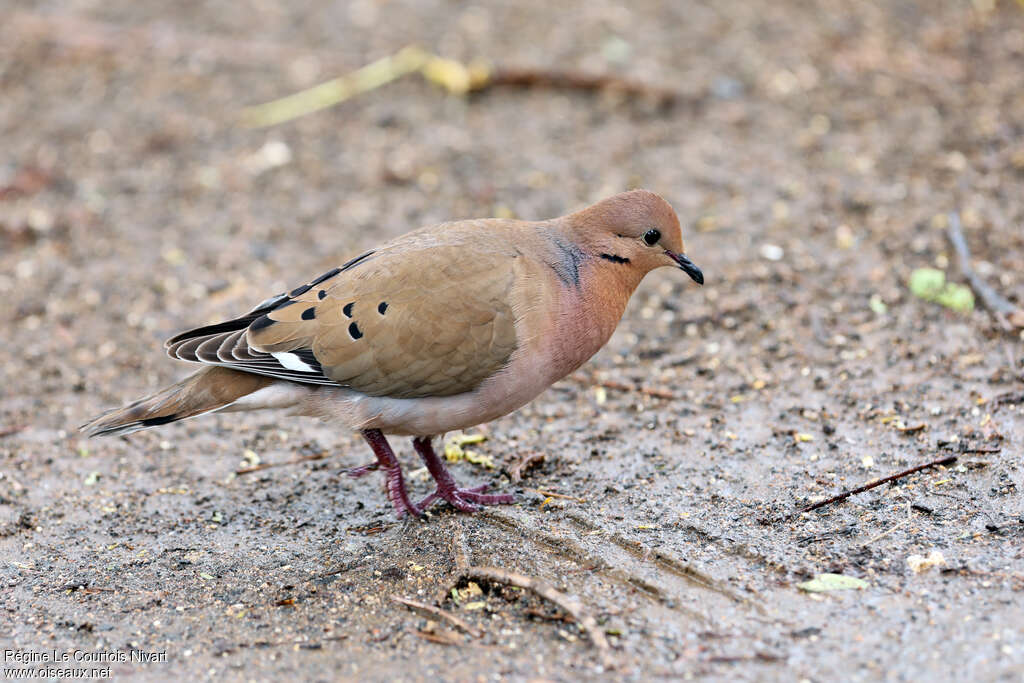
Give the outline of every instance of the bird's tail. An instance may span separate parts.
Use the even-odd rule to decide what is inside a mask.
[[[141,429],[165,424],[224,408],[245,396],[273,384],[276,379],[219,367],[205,367],[178,383],[123,407],[113,410],[98,417],[80,427],[88,436],[127,434]]]

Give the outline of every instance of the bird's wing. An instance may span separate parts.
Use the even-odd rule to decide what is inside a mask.
[[[170,356],[304,383],[343,386],[368,395],[407,398],[451,395],[469,391],[505,366],[517,345],[514,316],[509,299],[515,278],[515,248],[496,250],[464,244],[441,243],[427,239],[399,248],[368,253],[288,293],[271,298],[243,317],[181,334],[167,342]]]

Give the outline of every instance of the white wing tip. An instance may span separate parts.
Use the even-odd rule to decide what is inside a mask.
[[[296,354],[289,352],[273,352],[271,355],[285,368],[292,371],[301,372],[316,373],[315,369],[306,363]]]

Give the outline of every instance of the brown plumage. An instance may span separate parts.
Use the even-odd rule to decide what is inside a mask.
[[[242,317],[182,333],[167,342],[169,356],[210,366],[168,389],[97,419],[82,428],[91,435],[124,433],[212,411],[286,407],[296,414],[317,416],[363,432],[378,458],[375,467],[358,469],[357,475],[381,466],[387,471],[389,495],[399,514],[417,513],[438,496],[463,509],[512,499],[457,487],[429,445],[434,435],[479,424],[513,411],[590,358],[611,336],[635,288],[648,271],[664,266],[678,266],[700,284],[704,275],[684,254],[678,219],[668,203],[653,193],[637,190],[617,195],[569,216],[538,222],[490,219],[454,222],[417,230],[364,254],[289,292],[270,298]],[[400,468],[382,433],[411,435],[439,488],[417,506],[408,501]]]
[[[219,367],[206,367],[177,383],[149,396],[137,400],[129,405],[107,412],[82,427],[89,436],[130,433],[148,427],[156,426],[221,409],[243,397],[274,384],[272,378]]]

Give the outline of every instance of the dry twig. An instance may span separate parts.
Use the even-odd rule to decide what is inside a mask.
[[[1024,312],[997,292],[974,271],[971,265],[971,255],[961,227],[961,223],[958,213],[952,212],[948,215],[947,237],[957,255],[959,268],[963,276],[969,283],[972,289],[988,310],[994,314],[1004,328],[1009,328],[1011,323],[1016,326],[1024,326]]]
[[[523,472],[543,463],[545,459],[545,455],[541,453],[529,453],[509,468],[508,471],[510,478],[513,483],[519,483],[523,477]]]
[[[914,473],[933,467],[955,463],[959,456],[951,455],[919,465],[914,467],[874,481],[862,486],[845,492],[802,508],[799,512],[808,512],[846,499],[852,496],[872,489],[884,484],[907,476]]]
[[[391,595],[392,600],[426,616],[438,620],[443,620],[461,630],[474,638],[480,638],[483,634],[480,630],[474,627],[462,619],[442,609],[411,599],[402,597],[395,595]]]
[[[334,106],[355,96],[373,90],[411,73],[418,73],[430,82],[455,95],[466,95],[498,86],[511,86],[527,88],[543,87],[591,92],[615,92],[633,98],[642,97],[667,107],[683,99],[681,92],[606,74],[593,74],[537,68],[505,68],[492,66],[479,60],[466,64],[430,53],[415,45],[409,45],[394,53],[341,76],[273,101],[246,108],[242,113],[242,122],[251,127],[264,127],[286,122],[302,116]]]
[[[266,641],[255,641],[251,643],[237,643],[234,647],[238,649],[249,648],[264,648],[286,646],[297,647],[301,649],[321,649],[324,643],[343,641],[349,638],[349,634],[337,634],[339,635],[327,636],[318,641],[296,640]]]
[[[908,503],[907,515],[905,519],[891,526],[867,540],[861,545],[866,546],[892,533],[898,529],[910,523],[913,519],[911,512],[914,506],[912,504]]]
[[[662,106],[669,107],[683,100],[683,94],[676,90],[660,87],[644,82],[626,79],[606,74],[594,74],[575,71],[567,71],[533,68],[506,68],[498,67],[491,70],[472,87],[472,91],[479,91],[489,87],[504,86],[527,88],[541,87],[566,90],[575,90],[587,92],[611,92],[630,97],[638,97],[651,100]]]
[[[415,632],[416,635],[425,640],[432,643],[444,645],[462,645],[463,639],[453,632],[446,629],[438,631],[429,631],[417,629]]]
[[[515,586],[532,592],[554,604],[572,617],[587,634],[592,642],[603,654],[606,666],[611,669],[610,646],[604,634],[595,619],[578,600],[559,591],[545,581],[525,575],[495,567],[470,567],[462,572],[463,577]]]
[[[526,489],[545,497],[568,500],[580,503],[585,503],[586,499],[541,489]]]

